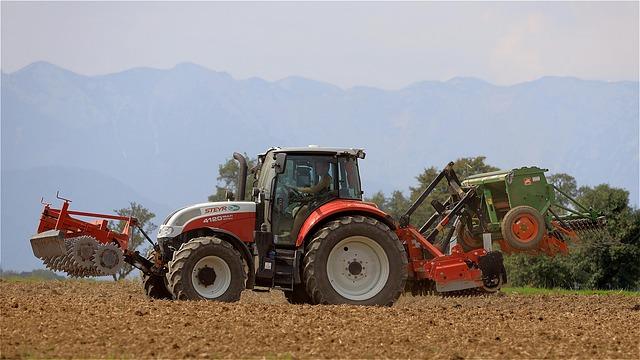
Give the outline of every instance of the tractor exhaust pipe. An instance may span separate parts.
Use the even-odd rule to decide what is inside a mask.
[[[238,161],[239,165],[239,172],[237,186],[236,201],[244,201],[245,195],[246,184],[247,168],[247,163],[245,157],[241,154],[237,152],[233,152],[233,158]]]

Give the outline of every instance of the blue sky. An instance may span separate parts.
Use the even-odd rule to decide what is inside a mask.
[[[237,78],[260,77],[270,80],[296,75],[329,82],[344,87],[367,85],[390,89],[399,88],[419,80],[445,80],[457,76],[474,76],[499,84],[511,84],[535,79],[547,75],[572,76],[588,79],[611,80],[638,80],[638,2],[572,3],[274,3],[176,3],[172,2],[130,3],[13,3],[2,1],[2,71],[12,72],[34,61],[45,60],[82,74],[105,74],[139,66],[169,68],[180,62],[193,62],[215,70],[226,71]]]

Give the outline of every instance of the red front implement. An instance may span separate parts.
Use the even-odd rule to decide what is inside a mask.
[[[72,276],[80,277],[87,276],[102,276],[115,274],[123,264],[126,258],[130,258],[137,255],[128,250],[128,246],[132,228],[137,225],[137,220],[131,217],[75,211],[69,210],[70,200],[56,196],[64,202],[60,209],[52,208],[49,203],[44,205],[37,232],[30,240],[34,255],[43,260],[46,266],[55,271],[63,271]],[[109,228],[109,220],[117,220],[125,222],[122,232],[114,231]],[[93,221],[84,221],[76,217],[84,217],[93,218]]]
[[[50,208],[50,204],[45,204],[41,217],[37,232],[38,234],[53,230],[60,231],[63,238],[72,238],[86,235],[92,237],[101,243],[117,243],[121,249],[127,249],[131,228],[137,224],[137,220],[131,217],[76,211],[68,210],[70,201],[63,198],[64,202],[61,209]],[[113,231],[108,228],[108,220],[116,220],[125,221],[125,225],[123,229],[122,233]],[[85,221],[71,217],[71,215],[77,216],[88,217],[98,219],[90,222]]]

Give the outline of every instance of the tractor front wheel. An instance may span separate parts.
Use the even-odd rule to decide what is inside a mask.
[[[528,206],[518,206],[511,209],[504,217],[501,225],[503,238],[512,248],[519,250],[531,250],[536,249],[544,237],[545,229],[545,224],[543,216],[535,208]]]
[[[304,259],[303,277],[307,292],[316,304],[343,304],[391,306],[404,290],[407,277],[407,257],[403,246],[394,232],[387,226],[374,219],[362,216],[346,216],[331,222],[317,232],[307,246],[307,252]]]
[[[181,245],[180,249],[173,254],[173,258],[168,265],[168,276],[170,289],[175,299],[182,300],[212,300],[226,302],[234,302],[239,300],[241,293],[245,287],[245,274],[241,255],[235,250],[231,244],[216,237],[200,237],[191,240]]]

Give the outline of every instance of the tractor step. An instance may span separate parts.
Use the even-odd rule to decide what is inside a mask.
[[[295,281],[295,269],[297,269],[297,254],[296,250],[282,249],[276,249],[275,264],[275,268],[273,281],[274,287],[282,290],[291,291],[293,288]]]

